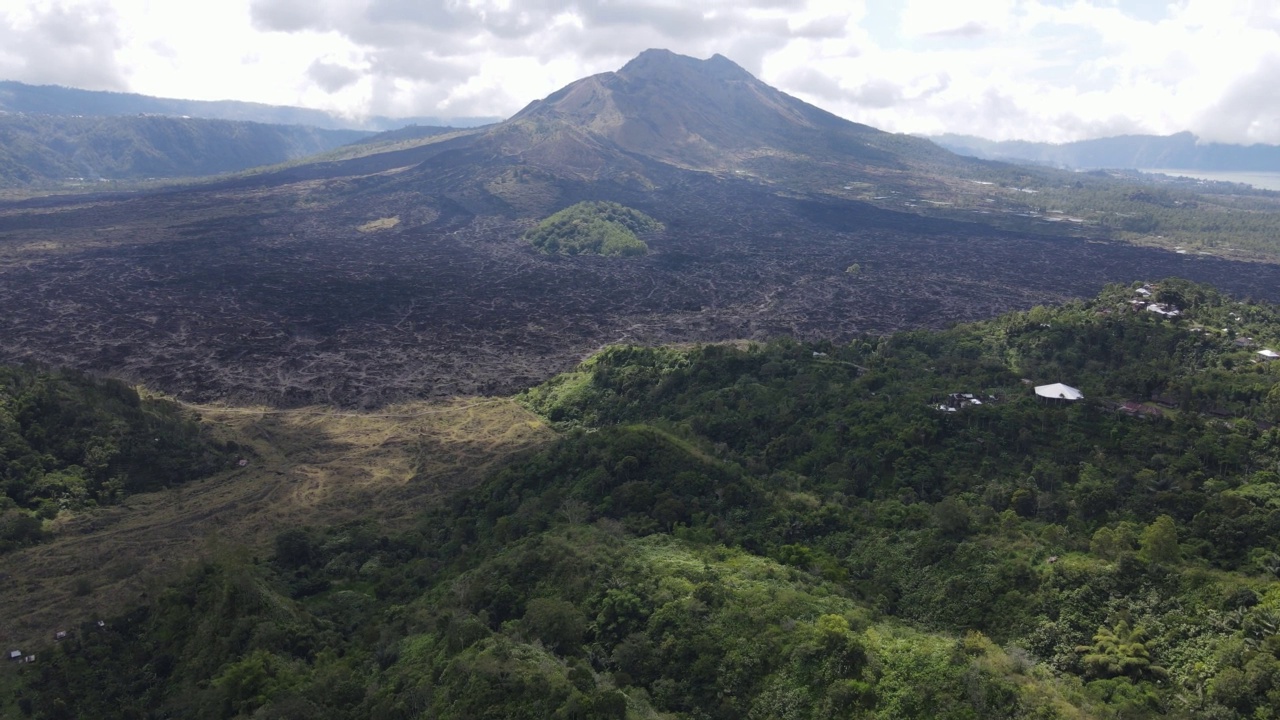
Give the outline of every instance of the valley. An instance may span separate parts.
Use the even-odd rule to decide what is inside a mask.
[[[1280,300],[1279,212],[1268,196],[1183,195],[1127,185],[1113,178],[963,159],[923,140],[846,121],[769,87],[721,55],[702,61],[652,49],[617,71],[579,80],[493,127],[444,133],[413,128],[305,161],[169,189],[0,202],[0,361],[35,360],[113,375],[195,402],[372,408],[407,400],[515,392],[562,372],[607,343],[684,343],[788,337],[845,341],[859,335],[949,324],[1094,294],[1106,283],[1172,275],[1208,282],[1243,297]],[[648,239],[649,254],[616,262],[600,257],[543,255],[521,239],[537,222],[579,201],[613,201],[649,214],[666,227]]]
[[[316,406],[284,411],[266,408],[207,406],[191,407],[224,439],[239,443],[244,464],[203,479],[159,491],[130,496],[121,503],[87,512],[65,514],[52,524],[51,541],[5,554],[0,560],[0,612],[8,619],[0,628],[0,645],[33,646],[46,641],[53,632],[101,617],[109,617],[154,596],[163,583],[203,559],[232,557],[267,546],[283,527],[348,523],[376,515],[383,532],[406,529],[425,510],[461,488],[469,487],[511,459],[548,443],[555,436],[545,422],[509,399],[458,398],[448,401],[391,406],[376,413],[344,413]]]
[[[650,49],[620,69],[573,82],[495,126],[447,132],[410,128],[319,156],[179,186],[0,201],[0,364],[0,478],[0,640],[16,659],[0,673],[0,715],[39,718],[558,718],[629,720],[776,718],[1267,718],[1280,697],[1280,334],[1280,209],[1271,195],[1218,187],[1197,191],[962,158],[920,139],[849,122],[768,86],[719,54],[705,61]],[[1059,382],[1077,399],[1039,397],[1033,388]]]
[[[950,328],[831,342],[608,348],[570,372],[509,399],[403,405],[376,412],[200,406],[204,420],[245,450],[245,464],[203,480],[67,519],[52,541],[0,557],[11,579],[0,599],[13,622],[5,640],[40,649],[37,659],[0,672],[1,709],[39,718],[57,718],[69,696],[87,713],[128,718],[156,710],[201,717],[544,717],[567,713],[592,718],[782,717],[943,718],[1244,718],[1268,707],[1280,683],[1276,627],[1280,564],[1276,546],[1278,363],[1259,360],[1254,347],[1280,342],[1280,313],[1273,304],[1235,301],[1206,286],[1171,279],[1141,289],[1185,312],[1168,319],[1134,305],[1138,287],[1112,284],[1095,298]],[[1054,403],[1036,399],[1026,380],[1070,379],[1086,399]],[[936,402],[959,389],[997,399],[948,414]],[[1153,396],[1168,409],[1143,416],[1121,412],[1120,400]]]
[[[520,240],[530,221],[437,188],[404,172],[278,184],[100,198],[34,202],[0,209],[0,359],[35,359],[115,375],[189,400],[297,406],[321,403],[370,408],[412,399],[511,393],[569,368],[606,343],[706,342],[782,336],[845,341],[861,334],[946,325],[1093,293],[1104,284],[1142,277],[1182,276],[1212,283],[1241,296],[1279,300],[1276,266],[1186,255],[1106,241],[1014,233],[976,224],[926,218],[824,197],[784,197],[749,182],[670,172],[668,185],[644,193],[563,180],[552,186],[548,204],[608,196],[651,214],[667,227],[650,239],[651,254],[615,263],[604,257],[547,257]],[[395,214],[396,226],[361,233],[363,224]],[[844,271],[854,262],[862,268],[856,277]]]

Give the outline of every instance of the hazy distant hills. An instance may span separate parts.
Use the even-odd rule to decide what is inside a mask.
[[[365,139],[384,144],[443,132],[437,126],[471,127],[493,122],[498,118],[404,118],[373,117],[355,120],[312,109],[231,101],[195,101],[0,81],[0,187],[55,188],[102,180],[140,180],[207,176],[300,159]]]
[[[13,114],[0,116],[0,186],[46,187],[104,180],[136,180],[203,176],[236,171],[306,157],[363,139],[371,133],[352,130],[335,130],[296,125],[271,125],[253,122],[155,116],[93,117]]]
[[[236,101],[204,101],[154,97],[130,93],[95,91],[47,85],[36,86],[14,81],[0,81],[0,111],[11,113],[110,116],[145,114],[195,117],[287,125],[306,125],[328,129],[349,129],[375,131],[391,130],[409,125],[472,127],[495,122],[501,118],[487,117],[419,117],[397,118],[374,116],[363,118],[348,118],[321,110]]]
[[[1218,171],[1280,171],[1280,146],[1258,144],[1249,146],[1202,142],[1192,133],[1184,132],[1169,136],[1129,135],[1058,144],[1012,141],[998,142],[971,136],[948,134],[930,137],[934,142],[956,153],[985,159],[1015,162],[1024,162],[1080,169],[1124,168],[1129,169],[1150,168]]]

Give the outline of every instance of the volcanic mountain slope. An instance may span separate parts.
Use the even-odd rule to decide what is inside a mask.
[[[698,342],[788,336],[841,340],[863,333],[948,323],[1093,293],[1106,282],[1176,275],[1212,282],[1243,296],[1278,298],[1277,268],[1048,234],[1033,236],[877,208],[827,191],[833,178],[865,177],[913,192],[1000,166],[955,157],[931,144],[849,123],[772,89],[721,57],[702,61],[650,50],[622,69],[575,83],[497,126],[353,151],[350,158],[285,168],[168,192],[44,199],[0,206],[0,359],[32,358],[121,375],[190,399],[371,406],[413,397],[513,391],[540,381],[608,342]],[[642,211],[664,224],[644,258],[546,257],[520,238],[539,219],[582,200],[611,200]]]
[[[901,160],[873,146],[876,139],[885,133],[837,117],[769,87],[721,55],[701,61],[662,50],[648,50],[615,73],[605,73],[580,80],[525,108],[493,135],[523,134],[534,138],[574,132],[621,153],[646,157],[682,167],[706,170],[729,170],[765,157],[816,158],[820,152],[868,164],[900,166]]]
[[[925,140],[882,132],[838,117],[769,86],[720,54],[704,61],[661,50],[647,50],[618,71],[583,78],[530,105],[507,121],[473,137],[473,150],[489,158],[501,158],[574,178],[648,184],[660,182],[647,163],[654,161],[670,167],[788,181],[792,188],[808,190],[857,177],[867,177],[945,165],[955,171],[983,172],[984,164],[954,155]]]
[[[491,127],[452,134],[443,142],[428,141],[399,155],[361,157],[360,164],[295,169],[258,179],[258,183],[326,175],[348,175],[414,167],[401,178],[416,187],[457,194],[480,188],[483,195],[505,196],[486,184],[510,178],[510,168],[520,167],[522,185],[548,178],[592,181],[648,190],[673,179],[672,171],[691,170],[785,186],[792,191],[820,190],[855,178],[885,178],[915,186],[937,184],[929,174],[943,167],[953,174],[986,175],[991,164],[955,155],[924,139],[888,133],[838,117],[769,86],[720,54],[702,61],[663,50],[647,50],[618,71],[589,76],[527,106],[509,120]]]

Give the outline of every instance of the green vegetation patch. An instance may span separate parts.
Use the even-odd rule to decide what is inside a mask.
[[[62,718],[69,697],[86,717],[143,717],[162,707],[177,717],[360,718],[580,718],[596,720],[860,717],[883,720],[903,718],[1068,718],[1070,682],[1037,675],[978,632],[960,638],[906,628],[880,618],[821,577],[742,550],[681,540],[664,534],[625,538],[610,526],[559,519],[550,527],[505,546],[482,540],[480,556],[440,555],[418,534],[381,538],[372,524],[324,530],[293,529],[280,536],[274,561],[251,565],[228,558],[204,564],[164,592],[148,607],[99,626],[88,622],[42,656],[39,672],[24,667],[23,683],[13,694],[14,716]]]
[[[1230,300],[1208,287],[1168,279],[1150,286],[1109,286],[1098,298],[951,328],[810,345],[785,340],[742,348],[715,345],[678,349],[609,348],[573,372],[525,392],[520,399],[564,430],[561,438],[428,510],[414,527],[392,535],[372,522],[321,529],[292,527],[278,537],[271,557],[218,559],[201,567],[133,613],[83,627],[15,669],[11,691],[0,694],[0,717],[63,718],[72,703],[83,717],[516,718],[704,719],[843,718],[903,719],[1276,718],[1280,690],[1280,366],[1257,353],[1280,344],[1280,313],[1275,306]],[[1079,386],[1086,398],[1073,403],[1038,400],[1031,386],[1053,380]],[[1149,312],[1152,301],[1181,314]]]
[[[0,517],[0,553],[43,539],[43,522],[63,511],[75,511],[117,502],[129,494],[155,490],[209,474],[231,463],[231,449],[213,442],[205,427],[171,401],[141,398],[134,389],[118,381],[94,378],[80,373],[0,366]]]
[[[648,253],[648,246],[638,235],[660,231],[663,226],[658,221],[639,211],[613,202],[581,202],[551,215],[525,234],[525,238],[544,253],[573,255],[592,254],[611,256],[633,256]]]

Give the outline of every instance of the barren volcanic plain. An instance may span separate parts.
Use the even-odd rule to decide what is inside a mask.
[[[816,177],[908,182],[911,164],[874,147],[907,141],[824,114],[759,82],[721,58],[701,61],[650,52],[618,72],[583,80],[492,128],[432,138],[415,147],[249,175],[163,192],[45,198],[0,204],[0,361],[31,359],[120,376],[195,402],[372,407],[418,398],[508,393],[545,379],[605,344],[705,342],[785,336],[835,340],[911,327],[933,327],[1095,293],[1105,283],[1174,276],[1209,282],[1233,294],[1280,301],[1280,268],[1091,239],[1087,230],[1070,235],[1031,234],[889,210],[776,179],[812,165]],[[543,256],[520,238],[533,223],[560,208],[585,199],[617,200],[664,223],[643,258]],[[671,100],[659,109],[668,128],[654,137],[633,131],[644,123],[624,101],[657,87],[763,119],[741,123],[771,132],[748,143],[739,127],[697,127],[698,113]],[[670,136],[700,141],[689,163],[675,161]],[[781,123],[794,123],[804,148],[786,146]],[[912,139],[958,168],[969,162]],[[720,98],[698,83],[725,90]]]

